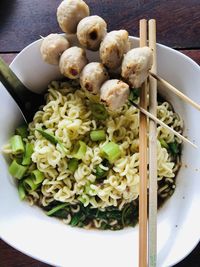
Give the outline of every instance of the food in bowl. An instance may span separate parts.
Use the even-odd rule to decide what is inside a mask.
[[[35,115],[27,130],[21,127],[17,129],[9,144],[4,147],[4,151],[10,155],[12,162],[9,168],[10,174],[16,178],[20,197],[43,208],[49,216],[54,216],[63,219],[64,223],[79,227],[117,230],[129,226],[134,226],[138,219],[139,175],[139,111],[127,101],[120,109],[112,111],[107,110],[104,105],[90,101],[85,92],[81,88],[78,80],[67,80],[65,81],[53,81],[49,86],[45,104]],[[158,126],[157,156],[158,164],[158,198],[160,204],[174,192],[175,186],[175,177],[180,165],[181,141],[162,126]],[[158,118],[177,131],[182,133],[183,121],[173,110],[172,106],[166,101],[160,98],[157,111]],[[138,89],[132,89],[129,97],[134,101],[138,102]]]
[[[4,152],[9,154],[12,161],[9,167],[10,174],[16,178],[20,198],[43,208],[49,216],[61,218],[67,224],[80,227],[117,230],[129,226],[134,226],[138,219],[139,177],[139,112],[131,103],[131,101],[139,102],[139,88],[147,77],[152,65],[152,52],[150,48],[146,47],[130,49],[130,43],[127,30],[113,31],[106,34],[106,23],[98,15],[84,18],[77,18],[79,23],[77,28],[78,40],[83,44],[80,40],[80,31],[84,29],[83,37],[100,23],[103,28],[103,32],[95,45],[95,49],[88,44],[83,45],[89,49],[94,50],[99,48],[101,62],[88,62],[85,50],[77,46],[68,47],[70,43],[67,38],[56,34],[51,34],[43,39],[40,49],[41,56],[46,63],[59,65],[60,71],[66,78],[62,81],[54,81],[49,84],[45,105],[38,110],[28,127],[24,126],[17,128],[15,134],[4,148]],[[159,205],[173,193],[175,188],[175,177],[180,165],[181,141],[168,130],[158,125],[157,155],[158,165],[158,193]],[[178,132],[182,133],[183,121],[174,111],[170,103],[160,98],[157,109],[158,118]],[[87,9],[83,1],[63,1],[58,9],[58,19],[60,26],[68,17],[63,17],[61,9],[68,9],[68,15],[80,6]],[[122,67],[120,75],[118,70],[118,79],[112,78],[113,74],[110,70]],[[73,24],[73,31],[77,26]]]

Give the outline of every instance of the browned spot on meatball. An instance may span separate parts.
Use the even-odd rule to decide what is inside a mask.
[[[92,91],[93,90],[92,85],[91,83],[87,82],[85,83],[85,87],[88,91]]]
[[[70,73],[74,76],[78,75],[78,71],[75,69],[71,68],[70,71]]]
[[[90,39],[95,40],[97,39],[98,35],[96,30],[94,30],[90,32],[89,35]]]

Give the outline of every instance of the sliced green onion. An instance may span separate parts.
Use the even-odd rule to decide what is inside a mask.
[[[39,185],[37,184],[41,184],[45,177],[43,173],[38,170],[35,170],[31,172],[31,177],[34,183],[34,184]]]
[[[53,144],[56,145],[58,143],[58,139],[52,134],[48,133],[45,131],[41,129],[36,129],[42,136]]]
[[[18,164],[16,160],[13,160],[13,161],[9,167],[9,169],[8,169],[10,174],[14,177],[18,179],[24,178],[23,177],[27,170],[27,167],[25,166],[21,166],[23,165]]]
[[[23,125],[19,127],[15,130],[15,132],[16,134],[21,136],[22,138],[26,138],[28,135],[28,129],[27,125]]]
[[[15,135],[11,138],[10,142],[12,151],[12,153],[16,155],[17,154],[25,153],[24,152],[24,145],[22,139],[23,138],[19,135]]]
[[[18,185],[18,191],[20,199],[23,200],[25,199],[26,195],[25,189],[21,180]]]
[[[67,203],[63,203],[61,204],[60,204],[48,211],[46,214],[49,216],[53,215],[55,213],[60,210],[64,208],[68,205]]]
[[[108,172],[109,171],[103,170],[99,165],[96,167],[96,171],[95,174],[97,178],[102,178],[106,176]]]
[[[74,148],[73,155],[74,158],[78,159],[82,159],[86,153],[87,149],[87,145],[82,141],[78,141],[78,144],[77,142]]]
[[[27,178],[23,180],[23,185],[27,192],[28,190],[28,192],[31,191],[35,191],[38,187],[39,185],[34,183],[33,179],[31,178],[33,177],[27,177]]]
[[[161,146],[167,149],[169,148],[169,147],[165,140],[161,138],[159,138],[159,139]]]
[[[90,137],[92,141],[102,141],[106,139],[106,134],[104,130],[95,130],[90,132]]]
[[[106,109],[104,105],[96,103],[91,103],[90,106],[92,114],[96,119],[101,120],[105,120],[108,116],[107,110]]]
[[[33,151],[33,144],[29,143],[26,143],[25,148],[25,153],[23,158],[22,165],[30,165],[32,161],[31,158]]]
[[[68,164],[68,168],[73,174],[75,172],[78,167],[78,163],[79,165],[78,160],[77,158],[73,158],[69,160]]]
[[[113,142],[110,142],[106,144],[102,147],[102,152],[104,157],[110,162],[112,163],[113,162],[121,155],[121,151],[120,150],[119,145]]]

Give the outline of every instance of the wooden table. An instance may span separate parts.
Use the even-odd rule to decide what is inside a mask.
[[[131,0],[102,0],[100,1],[90,0],[85,1],[91,6],[91,14],[97,14],[103,17],[108,23],[108,30],[124,28],[128,30],[130,35],[138,36],[138,22],[140,18],[153,18],[157,19],[158,26],[157,35],[158,42],[177,49],[190,57],[200,64],[200,0]],[[7,63],[11,62],[18,52],[22,50],[26,45],[39,38],[39,35],[45,36],[52,32],[60,32],[56,19],[56,9],[61,0],[0,0],[0,53]],[[12,248],[0,240],[0,267],[21,267],[25,266],[34,267],[43,267],[48,265],[39,262],[26,256]],[[200,244],[188,257],[180,263],[175,267],[200,267]],[[182,241],[187,243],[187,240]]]

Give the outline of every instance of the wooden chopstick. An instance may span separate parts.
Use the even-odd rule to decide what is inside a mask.
[[[158,79],[156,80],[166,88],[170,90],[178,96],[183,100],[189,104],[193,105],[192,106],[200,111],[200,105],[191,99],[176,88],[168,82],[166,81],[162,78],[158,76],[155,72],[155,71],[151,70],[153,71],[149,71],[149,74],[156,79]]]
[[[140,112],[139,143],[140,143],[139,150],[139,173],[140,177],[139,198],[139,267],[147,267],[147,119],[144,113]],[[147,46],[147,21],[143,18],[140,22],[140,47]],[[141,88],[140,93],[140,106],[145,109],[147,108],[147,84],[148,83],[144,82]]]
[[[157,125],[154,120],[150,120],[149,123],[149,210],[148,233],[148,267],[156,267],[157,257]],[[157,66],[156,43],[156,20],[152,19],[148,21],[149,46],[153,51],[153,64],[151,70],[153,73],[157,73]],[[157,118],[157,80],[152,77],[149,77],[149,112]]]
[[[198,148],[198,146],[185,137],[183,136],[179,133],[170,127],[162,121],[160,120],[149,112],[135,103],[136,102],[130,101],[134,107],[135,106],[138,109],[148,117],[153,120],[157,123],[170,131],[176,136],[182,140],[182,141],[191,145],[195,148]]]

